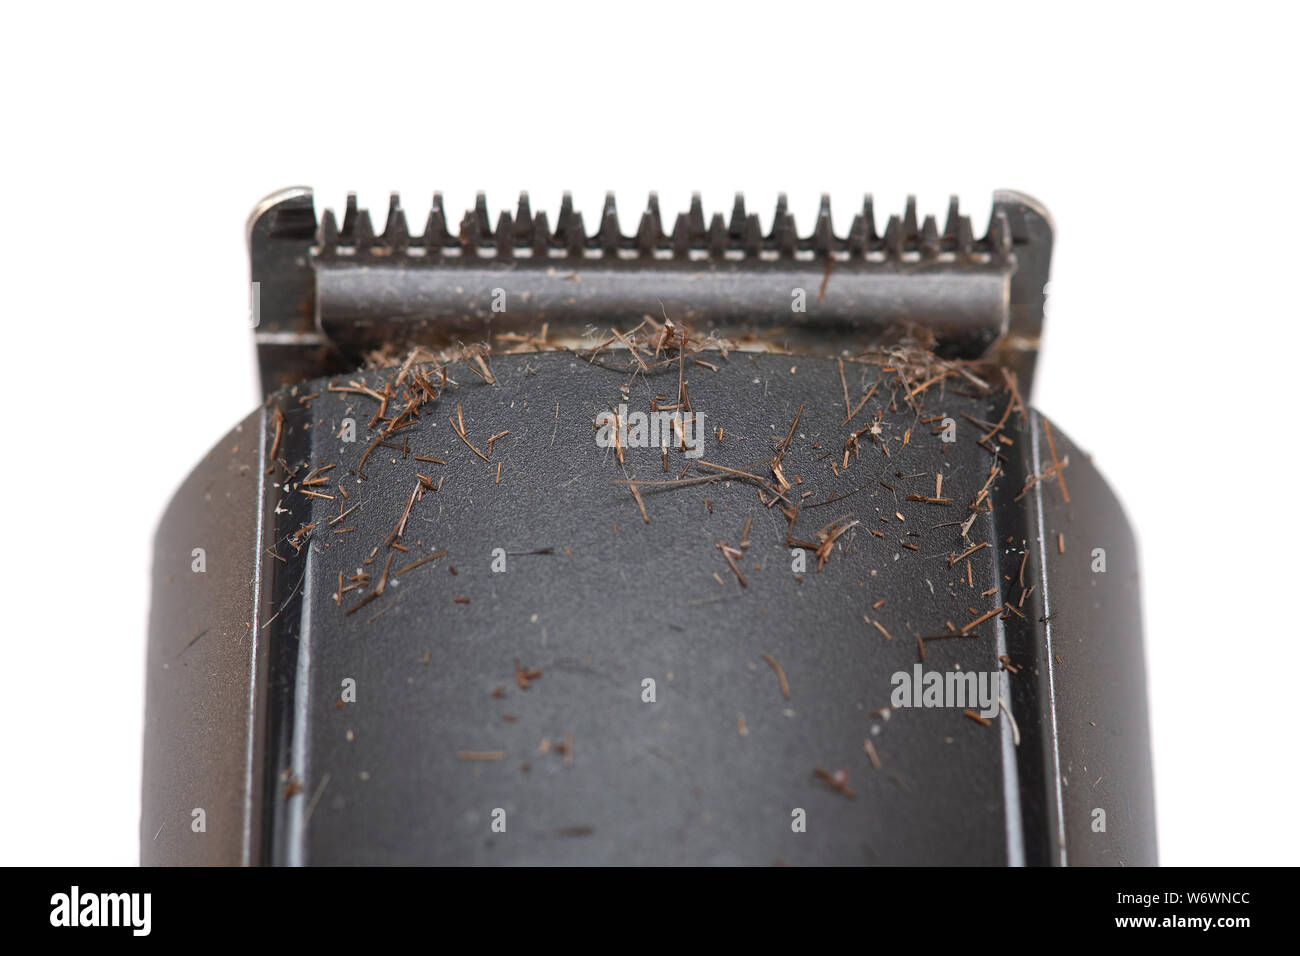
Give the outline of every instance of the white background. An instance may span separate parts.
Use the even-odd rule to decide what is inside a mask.
[[[12,5],[4,15],[2,296],[6,407],[0,494],[4,587],[0,863],[134,863],[137,859],[143,662],[151,538],[163,505],[195,461],[258,401],[247,313],[244,217],[261,195],[288,184],[314,184],[319,200],[340,206],[348,188],[382,216],[388,190],[400,187],[417,223],[435,187],[459,210],[482,188],[494,205],[512,203],[521,187],[553,212],[568,187],[591,222],[606,189],[617,190],[630,215],[653,187],[666,212],[684,208],[691,189],[725,212],[736,189],[767,214],[783,188],[805,230],[821,191],[831,192],[840,230],[868,190],[887,214],[916,192],[923,212],[943,213],[948,193],[960,193],[982,230],[994,187],[1018,188],[1044,201],[1058,225],[1048,325],[1034,402],[1088,449],[1120,494],[1141,538],[1161,855],[1164,864],[1297,863],[1297,710],[1295,370],[1300,213],[1296,190],[1296,20],[1281,7],[1021,4],[758,5],[451,5],[437,12],[370,2],[345,8],[216,5],[47,9]]]

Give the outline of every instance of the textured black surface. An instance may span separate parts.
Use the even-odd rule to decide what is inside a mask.
[[[824,569],[792,574],[785,518],[744,481],[644,492],[650,525],[618,478],[673,478],[687,461],[674,450],[665,476],[658,449],[628,450],[626,468],[594,440],[596,414],[619,403],[628,372],[601,368],[564,353],[494,357],[495,386],[455,367],[462,386],[422,409],[421,424],[400,433],[411,455],[381,446],[356,476],[377,402],[311,382],[277,398],[287,416],[280,456],[299,472],[334,463],[329,502],[267,483],[273,521],[264,543],[285,559],[263,561],[272,621],[266,632],[264,851],[266,862],[762,863],[1062,863],[1059,806],[1081,861],[1153,862],[1150,777],[1131,539],[1102,484],[1060,518],[1112,536],[1121,560],[1105,575],[1069,570],[1059,603],[1077,616],[1055,624],[1078,642],[1071,664],[1091,673],[1066,694],[1049,670],[1041,584],[1005,622],[995,618],[974,629],[977,638],[929,642],[926,668],[998,671],[999,639],[1020,673],[1000,677],[1022,739],[1017,748],[1005,717],[985,728],[952,709],[896,709],[886,721],[872,712],[890,704],[891,675],[919,661],[915,635],[937,634],[1022,593],[1018,572],[1027,546],[1026,585],[1042,578],[1037,497],[1052,511],[1056,485],[1042,485],[1016,500],[1035,465],[1033,435],[1013,412],[993,513],[980,513],[970,530],[972,582],[948,558],[967,549],[956,526],[988,475],[991,454],[975,442],[981,430],[962,415],[996,422],[1008,397],[927,394],[924,414],[955,419],[959,440],[944,445],[902,400],[881,421],[889,458],[871,443],[837,476],[848,431],[835,362],[773,355],[702,354],[719,372],[687,363],[692,402],[709,426],[703,459],[742,469],[770,456],[802,404],[804,413],[783,465],[804,500],[796,538],[850,515],[861,523],[841,537]],[[1086,798],[1057,799],[1062,724],[1094,748],[1089,767],[1118,752],[1107,800],[1139,809],[1140,822],[1095,835],[1087,829]],[[378,571],[419,472],[443,483],[414,506],[393,569],[441,548],[450,554],[392,580],[381,597],[347,617],[365,589],[333,599],[339,572]],[[632,379],[629,407],[646,411],[652,395],[676,397],[676,369]],[[508,429],[486,464],[455,436],[448,422],[460,404],[472,443]],[[750,516],[752,545],[739,562],[750,586],[741,588],[714,543],[737,545]],[[1106,620],[1100,653],[1086,641],[1088,608],[1064,594],[1085,594]],[[816,768],[847,770],[852,799],[815,777]],[[850,394],[877,378],[875,366],[849,365]],[[311,521],[318,531],[298,555],[283,539]],[[341,481],[358,508],[333,532]],[[936,470],[951,506],[907,501],[906,494],[933,495]],[[523,691],[514,682],[514,659],[544,674]],[[1081,730],[1087,707],[1105,712],[1105,736]],[[509,556],[504,574],[491,571],[492,549],[552,554]],[[458,760],[458,751],[503,751],[503,761]],[[788,702],[763,654],[778,660],[790,683]],[[859,428],[889,396],[888,383],[853,423]],[[357,421],[357,443],[336,439],[343,417]],[[343,679],[356,680],[357,702],[338,704]],[[1076,451],[1066,475],[1095,474]],[[807,833],[791,832],[794,809],[807,811]],[[642,679],[656,680],[657,702],[642,702]],[[496,808],[506,811],[506,833],[490,830]],[[870,738],[883,766],[874,771],[863,746]],[[571,733],[572,766],[554,750]],[[384,375],[345,376],[380,387]],[[446,466],[413,460],[419,453],[447,460]],[[1128,683],[1109,696],[1119,668]]]

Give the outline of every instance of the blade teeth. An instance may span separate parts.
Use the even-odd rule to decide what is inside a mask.
[[[574,212],[571,192],[565,191],[562,198],[561,207],[557,216],[554,234],[555,239],[561,247],[566,247],[573,227]]]
[[[817,215],[817,221],[812,238],[812,247],[815,254],[821,257],[827,257],[839,248],[839,242],[833,231],[831,216],[831,206],[829,194],[822,194]]]
[[[478,216],[472,211],[467,211],[462,219],[459,231],[459,240],[464,255],[469,256],[476,254],[480,239],[480,232]]]
[[[354,243],[358,254],[368,253],[379,244],[376,238],[369,212],[365,209],[357,209],[354,218]]]
[[[798,251],[799,243],[794,219],[788,210],[788,199],[786,193],[779,193],[774,216],[772,230],[769,236],[769,242],[783,258],[793,258]]]
[[[441,193],[436,191],[433,196],[431,208],[426,224],[424,236],[424,244],[426,257],[434,260],[440,259],[448,238],[448,230]]]
[[[503,259],[513,258],[515,239],[515,232],[513,219],[509,213],[502,211],[499,216],[495,236],[497,257]]]
[[[974,249],[975,241],[972,227],[969,217],[962,216],[959,221],[956,238],[956,252],[963,259],[970,257]]]
[[[877,244],[881,238],[876,231],[876,220],[874,212],[874,201],[872,195],[868,194],[864,197],[861,215],[866,227],[868,242],[873,245]]]
[[[985,238],[985,243],[996,260],[1005,260],[1011,251],[1012,243],[1012,237],[1010,225],[1004,212],[998,211],[992,216],[988,231]]]
[[[491,221],[484,192],[477,192],[475,201],[474,214],[479,236],[484,239],[491,238]]]
[[[571,218],[570,226],[566,239],[566,245],[570,256],[577,259],[582,257],[587,244],[582,214],[574,211]]]
[[[743,194],[738,192],[735,196],[729,226],[730,237],[734,240],[741,240],[744,235],[748,219],[745,208],[745,202]]]
[[[532,218],[529,197],[526,191],[521,191],[518,202],[514,225],[514,231],[515,239],[520,242],[528,242],[532,234]]]
[[[855,215],[847,239],[847,251],[851,257],[859,257],[864,256],[870,246],[870,241],[868,231],[868,226],[861,215]]]
[[[404,212],[401,207],[399,194],[393,192],[390,196],[390,202],[383,237],[384,241],[391,250],[396,253],[404,253],[409,246],[410,236]]]
[[[783,192],[779,193],[773,217],[771,230],[767,237],[769,241],[775,244],[779,229],[788,215],[788,202],[787,195]]]
[[[743,229],[743,250],[747,256],[756,257],[760,255],[763,244],[763,235],[760,220],[758,214],[749,214],[745,221]]]
[[[729,245],[730,238],[725,219],[720,213],[716,213],[712,218],[709,228],[708,246],[710,256],[715,259],[720,259],[724,258]]]
[[[775,225],[775,244],[780,255],[784,258],[793,258],[800,247],[793,216],[787,213]]]
[[[943,236],[945,240],[952,241],[956,240],[961,219],[959,199],[956,195],[950,195]]]
[[[879,238],[876,234],[874,213],[872,196],[868,194],[864,198],[861,211],[855,216],[850,228],[847,244],[849,254],[855,258],[863,255],[878,244]]]
[[[636,238],[636,246],[641,255],[648,257],[653,255],[655,250],[662,246],[665,239],[657,194],[651,191],[648,197],[646,208],[642,215]]]
[[[659,246],[661,239],[661,231],[658,222],[653,213],[647,210],[642,215],[641,221],[636,234],[636,248],[642,256],[652,256],[655,249]]]
[[[545,211],[541,211],[532,219],[532,230],[531,243],[534,256],[540,258],[545,256],[550,247],[552,238],[549,228],[548,218]]]
[[[903,228],[903,237],[905,244],[915,241],[918,235],[918,223],[916,205],[916,199],[915,195],[908,195],[902,224]]]
[[[693,192],[689,210],[689,224],[692,241],[702,240],[706,234],[706,222],[700,193]]]
[[[846,254],[853,259],[883,254],[887,261],[955,255],[960,262],[982,253],[985,261],[1004,263],[1012,253],[1013,237],[1006,213],[995,212],[982,239],[975,238],[969,217],[963,215],[956,195],[949,198],[942,233],[936,216],[927,216],[918,224],[916,197],[909,195],[903,212],[889,217],[883,235],[876,233],[873,199],[868,193],[843,238],[834,231],[830,196],[821,194],[812,232],[801,238],[785,192],[778,197],[770,231],[765,235],[758,215],[747,211],[743,194],[736,193],[729,216],[716,212],[706,219],[700,193],[693,193],[688,210],[675,216],[671,233],[665,233],[657,194],[651,191],[634,235],[624,235],[620,229],[615,193],[606,192],[597,229],[588,236],[581,213],[575,210],[571,192],[564,192],[553,232],[545,211],[533,213],[527,192],[520,192],[516,213],[500,212],[494,230],[485,194],[477,192],[473,208],[465,212],[455,232],[449,231],[442,194],[435,191],[422,236],[412,237],[399,194],[391,194],[382,234],[375,234],[369,212],[359,206],[356,193],[348,193],[340,227],[334,211],[326,209],[318,222],[317,243],[320,251],[406,255],[412,245],[422,246],[426,257],[437,262],[449,246],[459,248],[461,256],[474,257],[483,249],[495,249],[496,256],[511,260],[522,247],[538,258],[560,253],[582,259],[593,249],[610,258],[628,249],[647,259],[668,253],[679,260],[705,254],[717,261],[738,254],[749,259],[773,254],[786,259],[810,253],[817,258]]]
[[[339,232],[336,219],[332,209],[326,209],[321,218],[318,230],[317,241],[323,252],[328,253],[334,253],[339,245]]]
[[[677,216],[671,239],[672,250],[675,258],[680,259],[688,259],[691,242],[691,227],[689,214],[683,213]]]
[[[344,215],[340,232],[340,243],[346,245],[353,245],[355,241],[355,227],[357,215],[357,194],[349,192],[346,199]]]
[[[920,234],[919,244],[922,258],[928,260],[936,259],[941,251],[941,243],[936,220],[934,216],[926,216]]]
[[[646,208],[642,214],[635,239],[635,247],[642,256],[650,257],[663,241],[663,235],[657,193],[651,192],[648,197]]]
[[[612,192],[607,192],[605,199],[599,236],[600,247],[604,253],[611,255],[616,254],[623,243],[619,227],[615,196]]]
[[[883,238],[883,245],[887,258],[895,260],[902,260],[904,249],[903,224],[896,214],[889,218]]]
[[[969,259],[974,248],[974,237],[969,217],[963,216],[960,211],[959,198],[954,194],[949,200],[945,226],[942,238],[942,248],[946,251],[953,252],[961,259]]]

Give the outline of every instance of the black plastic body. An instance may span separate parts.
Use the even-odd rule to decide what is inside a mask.
[[[860,522],[837,540],[825,565],[796,572],[785,518],[742,479],[643,492],[648,525],[622,479],[671,480],[686,462],[677,451],[665,475],[659,449],[627,449],[625,465],[594,440],[593,418],[619,402],[627,374],[557,352],[493,357],[494,385],[464,373],[461,387],[421,411],[420,424],[358,468],[374,403],[318,380],[279,392],[214,448],[176,496],[156,538],[141,845],[144,864],[539,863],[682,864],[1154,864],[1156,851],[1136,545],[1119,505],[1090,462],[1058,428],[1053,435],[1071,496],[1067,505],[1055,479],[1026,483],[1052,466],[1041,417],[1011,414],[989,511],[977,513],[966,544],[958,527],[988,475],[991,458],[971,420],[998,421],[1007,398],[947,392],[926,396],[926,413],[954,420],[958,440],[945,443],[903,403],[881,419],[887,457],[870,442],[842,469],[844,399],[836,361],[783,355],[700,353],[717,371],[692,368],[689,395],[708,425],[703,459],[742,470],[767,457],[803,407],[782,465],[803,500],[795,534],[804,537],[846,515]],[[985,725],[950,707],[891,708],[891,676],[921,663],[917,636],[937,637],[1002,603],[1015,605],[958,637],[926,641],[924,669],[994,673],[1006,709]],[[445,548],[447,555],[393,579],[381,597],[348,616],[364,589],[334,598],[339,573],[353,574],[399,520],[419,472],[442,482],[412,507],[397,565]],[[277,455],[293,468],[336,463],[326,500],[287,490],[270,450],[279,429]],[[509,430],[485,463],[451,430],[458,405],[471,441]],[[675,368],[633,383],[633,402],[678,388]],[[736,546],[752,518],[742,588],[716,544]],[[339,483],[361,507],[339,526]],[[319,530],[295,551],[286,539],[313,522]],[[936,471],[951,506],[907,499],[933,496]],[[359,424],[354,444],[336,438],[345,417]],[[543,675],[518,686],[515,663]],[[192,571],[194,548],[204,548],[206,571]],[[346,376],[379,387],[383,372]],[[340,701],[346,679],[355,681],[356,701]],[[496,548],[507,553],[505,571],[492,569]],[[193,829],[194,809],[204,809],[205,831]]]

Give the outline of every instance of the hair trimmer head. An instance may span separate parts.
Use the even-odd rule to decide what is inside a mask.
[[[698,197],[667,229],[654,197],[627,234],[610,197],[590,230],[566,197],[553,223],[524,198],[494,223],[483,198],[452,227],[437,196],[415,235],[396,196],[380,233],[351,197],[341,218],[317,211],[310,190],[290,189],[264,200],[249,221],[254,329],[266,401],[200,463],[169,508],[157,538],[149,660],[142,860],[160,863],[1154,863],[1154,816],[1134,540],[1115,499],[1084,453],[1029,405],[1052,243],[1051,219],[1026,196],[998,192],[981,238],[953,200],[942,226],[908,206],[878,229],[869,198],[844,234],[835,232],[825,199],[810,233],[800,234],[783,199],[767,230],[738,197],[729,216],[706,217]]]

